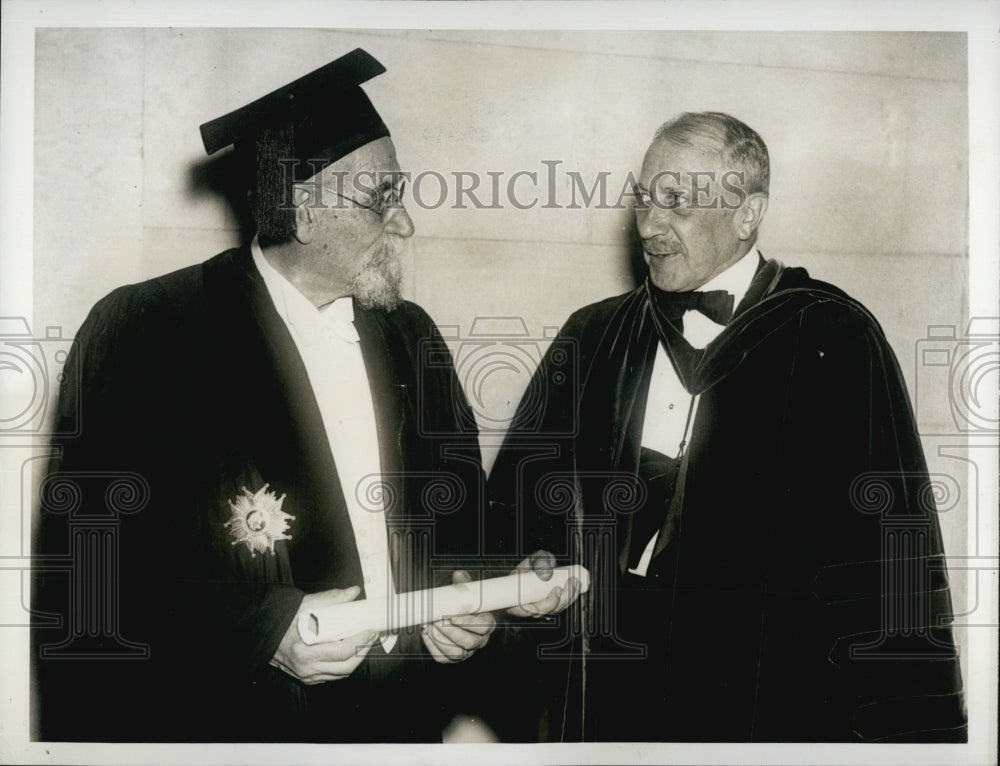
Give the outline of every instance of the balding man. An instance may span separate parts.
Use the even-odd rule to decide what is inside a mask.
[[[900,370],[877,322],[864,307],[837,288],[761,255],[756,238],[768,206],[769,162],[766,146],[754,130],[725,113],[685,113],[661,126],[644,156],[634,211],[649,276],[636,290],[580,309],[568,319],[516,416],[490,480],[496,526],[506,522],[507,549],[538,570],[569,559],[590,568],[592,584],[567,635],[542,637],[539,658],[551,734],[564,739],[662,741],[964,741],[966,730],[957,654],[949,626],[951,608],[940,534],[921,445]],[[576,587],[514,614],[539,616],[560,611],[577,598]],[[575,349],[572,397],[564,386],[567,349]],[[887,499],[872,506],[872,488]]]

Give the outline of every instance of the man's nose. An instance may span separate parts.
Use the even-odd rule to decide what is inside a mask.
[[[672,212],[663,205],[651,200],[644,208],[636,210],[637,231],[643,240],[649,239],[657,235],[663,234],[670,230]]]
[[[401,203],[399,206],[393,208],[384,229],[390,233],[405,238],[412,236],[414,232],[414,225],[405,207]]]

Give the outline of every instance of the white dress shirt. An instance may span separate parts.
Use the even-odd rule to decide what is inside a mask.
[[[644,418],[641,445],[671,457],[679,456],[681,442],[689,437],[687,433],[689,412],[693,424],[697,402],[684,388],[673,367],[662,344],[658,343]],[[756,272],[759,260],[759,254],[755,246],[737,262],[698,289],[702,292],[724,290],[734,295],[734,310],[745,295]],[[687,311],[683,318],[683,336],[695,348],[703,348],[720,335],[724,327],[697,311]],[[659,531],[648,543],[636,567],[628,571],[645,577]]]
[[[288,328],[301,356],[320,410],[355,537],[367,598],[390,598],[394,592],[385,521],[385,511],[380,492],[368,490],[378,487],[381,481],[380,454],[373,401],[357,332],[354,326],[353,299],[348,295],[319,310],[266,260],[255,236],[251,244],[253,260],[264,281],[277,312]],[[385,634],[379,638],[387,654],[395,644],[396,634]]]

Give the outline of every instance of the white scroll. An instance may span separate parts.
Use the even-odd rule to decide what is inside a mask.
[[[543,599],[556,587],[565,588],[570,578],[575,577],[581,584],[581,593],[589,590],[590,580],[588,571],[580,565],[553,568],[551,580],[543,580],[533,571],[520,572],[507,576],[451,585],[396,595],[391,598],[366,599],[323,607],[304,612],[299,617],[297,627],[304,644],[310,644],[341,639],[365,631],[371,630],[381,633],[397,631],[409,626],[433,622],[452,617],[486,612],[534,603]]]

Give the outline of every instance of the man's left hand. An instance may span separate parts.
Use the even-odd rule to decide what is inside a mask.
[[[423,642],[434,659],[440,663],[452,663],[464,660],[486,644],[496,624],[495,619],[491,613],[487,613],[457,616],[426,625],[422,629]],[[455,584],[470,582],[472,577],[465,570],[458,570],[453,573],[452,580]]]

